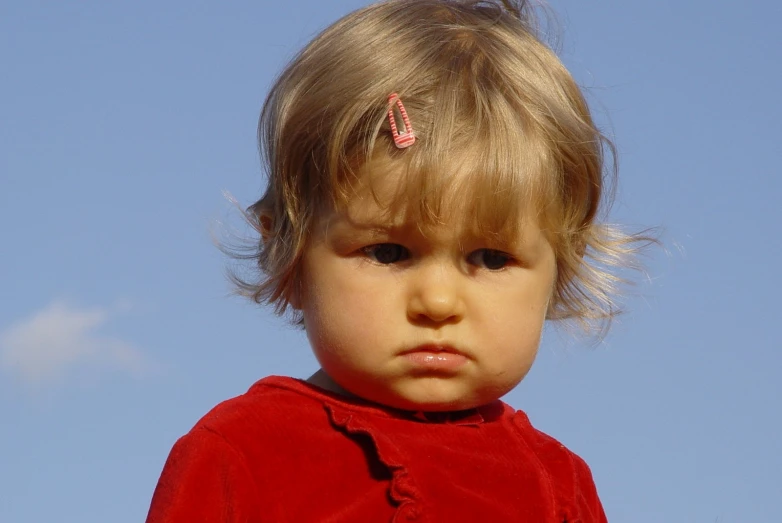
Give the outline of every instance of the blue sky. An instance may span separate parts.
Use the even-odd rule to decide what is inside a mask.
[[[140,522],[171,444],[215,403],[244,391],[256,380],[270,373],[306,377],[317,368],[302,334],[265,310],[228,295],[224,260],[209,236],[218,223],[241,226],[221,192],[227,189],[243,204],[253,203],[263,186],[254,136],[258,112],[274,74],[316,31],[364,1],[198,2],[129,2],[4,2],[0,7],[0,218],[3,239],[0,267],[0,522]],[[589,92],[598,119],[615,137],[620,153],[620,185],[612,219],[635,227],[662,226],[664,246],[647,259],[649,276],[637,286],[607,340],[593,348],[550,326],[532,374],[505,399],[585,458],[591,466],[610,520],[622,523],[775,521],[782,493],[781,344],[778,337],[781,245],[779,227],[782,60],[781,3],[766,1],[552,2],[563,29],[562,58]]]

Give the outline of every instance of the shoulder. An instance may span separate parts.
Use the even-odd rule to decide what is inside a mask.
[[[551,436],[533,427],[525,413],[517,411],[514,416],[514,422],[520,429],[521,436],[551,477],[554,488],[561,500],[565,501],[565,505],[573,505],[583,521],[605,522],[605,516],[589,466],[581,457]]]
[[[565,461],[573,467],[581,468],[586,467],[586,463],[576,454],[555,438],[539,430],[533,426],[526,414],[522,411],[515,411],[513,420],[515,425],[520,429],[520,434],[525,442],[541,461],[546,462],[552,461],[555,462]]]
[[[210,440],[220,439],[236,449],[240,450],[255,442],[264,441],[272,448],[275,440],[290,440],[297,431],[297,427],[307,426],[312,429],[329,425],[323,402],[318,399],[316,395],[307,394],[307,386],[295,379],[274,376],[265,378],[255,383],[246,393],[222,402],[213,408],[195,424],[188,436],[211,434]]]
[[[287,414],[319,408],[320,402],[300,393],[298,381],[292,378],[274,376],[264,378],[252,385],[246,393],[224,401],[218,404],[199,420],[195,427],[209,428],[218,432],[230,431],[232,426],[238,423],[259,422],[266,421]]]

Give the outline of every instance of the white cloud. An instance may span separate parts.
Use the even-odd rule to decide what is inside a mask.
[[[134,375],[142,374],[149,366],[139,349],[132,344],[119,339],[102,335],[98,330],[110,319],[111,311],[106,309],[81,309],[59,302],[53,302],[38,312],[0,331],[0,367],[32,385],[45,385],[63,377],[70,371],[80,367],[88,366],[119,370]]]

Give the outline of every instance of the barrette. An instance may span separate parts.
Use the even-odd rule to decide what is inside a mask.
[[[401,149],[406,148],[414,144],[416,138],[409,118],[402,102],[397,93],[391,93],[388,98],[390,106],[388,112],[388,117],[393,137],[394,142],[397,148]],[[399,131],[394,113],[394,104],[397,107],[402,118],[403,126],[402,132]]]

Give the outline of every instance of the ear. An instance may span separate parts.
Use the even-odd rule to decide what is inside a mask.
[[[269,242],[274,235],[274,219],[272,213],[266,210],[255,211],[256,227],[261,235],[262,242],[265,244]]]
[[[285,295],[285,298],[288,302],[288,306],[297,311],[301,311],[301,284],[299,280],[299,275],[297,274],[290,283],[288,290]]]
[[[299,267],[296,271],[296,275],[292,283],[288,292],[287,300],[290,307],[297,311],[300,311],[302,307],[302,301],[301,274],[301,268]]]
[[[580,235],[575,242],[574,249],[578,256],[578,257],[583,258],[585,257],[587,248],[587,242],[583,235]]]
[[[274,238],[275,234],[275,221],[272,213],[268,210],[256,210],[255,214],[257,222],[257,227],[260,233],[263,243],[266,244]],[[299,274],[296,274],[286,297],[288,305],[295,310],[301,310],[301,293],[299,283]]]

